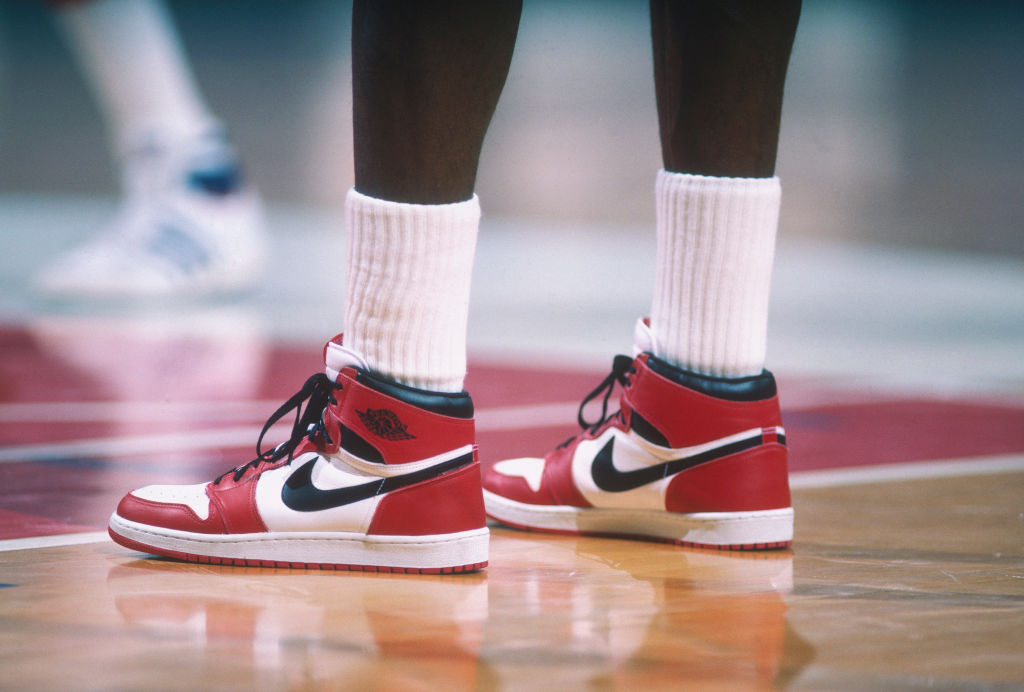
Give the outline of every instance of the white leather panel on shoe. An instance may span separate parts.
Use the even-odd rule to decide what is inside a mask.
[[[594,480],[593,467],[599,454],[612,457],[603,459],[603,463],[609,464],[612,475],[621,475],[623,483],[631,484],[625,477],[632,472],[678,460],[683,463],[686,459],[720,451],[727,457],[733,444],[760,439],[762,428],[754,428],[697,445],[680,448],[667,448],[654,445],[633,432],[624,432],[615,428],[609,428],[596,439],[581,441],[575,451],[573,461],[573,478],[581,493],[594,507],[629,509],[665,509],[665,494],[670,483],[680,469],[674,472],[664,469],[670,475],[627,490],[613,492],[600,488]],[[711,463],[715,460],[709,457],[705,463]]]
[[[210,509],[209,498],[206,493],[207,483],[190,485],[151,485],[134,490],[131,494],[141,499],[167,504],[176,504],[188,506],[197,515],[200,520],[206,520],[209,516]]]
[[[345,531],[366,533],[382,496],[377,495],[351,502],[335,503],[325,497],[324,508],[313,511],[298,511],[287,506],[282,497],[282,491],[287,481],[294,474],[302,473],[306,464],[314,464],[309,480],[310,490],[313,495],[328,491],[380,482],[382,477],[343,471],[315,453],[309,453],[295,458],[291,464],[264,472],[259,479],[256,494],[257,506],[261,517],[270,531]]]
[[[518,458],[505,460],[495,463],[491,469],[495,472],[510,477],[519,477],[524,479],[535,494],[540,490],[545,463],[544,458]]]
[[[362,355],[350,349],[335,341],[329,341],[326,347],[325,354],[325,372],[332,381],[336,381],[339,374],[342,369],[350,366],[366,370],[370,369]]]
[[[592,471],[595,458],[610,440],[614,440],[612,452],[612,464],[618,472],[627,472],[648,467],[663,461],[635,443],[631,436],[611,427],[595,439],[581,441],[575,450],[572,467],[574,481],[583,496],[595,507],[608,508],[665,510],[664,498],[666,489],[671,479],[667,478],[622,492],[611,492],[603,490],[596,485]]]

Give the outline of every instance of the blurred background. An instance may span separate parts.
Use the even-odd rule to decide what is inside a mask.
[[[834,239],[874,245],[947,249],[1024,258],[1024,2],[999,2],[807,0],[790,70],[778,166],[785,186],[781,238]],[[628,0],[596,2],[526,0],[517,53],[482,159],[478,191],[490,217],[547,224],[646,230],[653,224],[652,180],[659,163],[646,3]],[[247,163],[247,169],[271,205],[338,208],[352,182],[348,3],[331,0],[262,1],[244,2],[172,1],[170,5],[201,87],[214,112],[225,120]],[[114,198],[117,188],[98,112],[43,3],[4,0],[0,8],[0,194],[8,200],[38,194]]]
[[[769,326],[769,367],[784,373],[847,378],[950,392],[1024,390],[1024,2],[806,0],[789,73],[778,168],[784,186]],[[168,2],[204,97],[228,128],[267,204],[274,263],[251,292],[202,304],[130,307],[42,300],[28,289],[32,275],[60,250],[83,241],[109,218],[118,201],[118,183],[99,111],[43,2],[0,0],[0,321],[36,325],[80,316],[90,328],[109,333],[108,317],[130,327],[159,317],[174,330],[236,324],[219,311],[234,310],[273,340],[317,344],[343,328],[343,198],[353,181],[350,80],[350,3],[324,0],[222,2],[172,0]],[[484,209],[470,313],[469,346],[472,355],[606,367],[609,354],[628,351],[633,322],[648,309],[654,282],[653,186],[659,163],[647,2],[525,0],[518,46],[504,95],[485,144],[477,187]],[[206,321],[196,318],[198,308],[213,311]]]

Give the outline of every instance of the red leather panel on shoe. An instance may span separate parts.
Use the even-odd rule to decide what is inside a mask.
[[[158,502],[141,498],[129,493],[120,501],[116,514],[125,519],[147,525],[176,530],[208,534],[225,534],[224,525],[215,506],[212,502],[210,514],[204,521],[188,506],[180,504]]]
[[[486,521],[481,488],[480,463],[475,462],[466,467],[419,484],[400,489],[385,496],[378,505],[372,522],[367,534],[386,535],[438,535],[482,528]]]
[[[122,518],[152,526],[195,533],[212,534],[266,532],[267,528],[258,514],[255,499],[256,477],[254,476],[236,484],[228,477],[219,485],[209,484],[205,490],[210,500],[210,511],[207,519],[201,519],[188,505],[158,502],[141,498],[129,493],[119,503],[117,513]]]
[[[578,490],[572,477],[572,458],[580,438],[564,447],[553,450],[547,455],[542,480],[542,489],[546,488],[552,498],[550,504],[559,505],[566,505],[585,508],[592,506]]]
[[[666,510],[679,513],[750,511],[788,508],[791,504],[787,472],[786,447],[776,443],[769,443],[757,448],[743,452],[679,473],[670,483],[666,491]]]
[[[233,483],[230,477],[226,477],[218,486],[211,485],[207,487],[207,493],[213,506],[218,510],[227,533],[233,534],[266,532],[267,528],[259,515],[255,498],[258,475],[252,475],[244,479],[239,483]]]
[[[782,425],[777,397],[760,401],[748,402],[729,401],[708,396],[681,386],[651,371],[644,362],[633,377],[632,385],[623,393],[624,408],[632,408],[668,438],[670,447],[686,447],[754,428]]]
[[[386,463],[393,464],[412,462],[449,452],[455,448],[475,443],[474,419],[455,418],[434,413],[395,399],[363,385],[352,378],[346,370],[338,377],[345,391],[337,406],[332,405],[327,408],[324,419],[330,436],[335,440],[340,439],[340,425],[343,424],[362,437],[381,453]],[[389,425],[385,430],[371,423],[375,417],[388,419]]]
[[[530,488],[529,484],[522,477],[505,475],[489,469],[483,476],[483,488],[499,496],[520,502],[536,504],[547,504],[544,500]],[[542,485],[541,491],[545,490]]]
[[[574,444],[553,450],[546,456],[539,489],[535,492],[524,478],[517,476],[508,476],[490,469],[484,476],[484,486],[488,491],[505,498],[522,503],[547,506],[568,505],[579,507],[590,507],[591,505],[578,491],[571,477],[571,468],[572,452],[575,448]]]

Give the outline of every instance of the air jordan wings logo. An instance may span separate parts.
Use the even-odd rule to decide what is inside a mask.
[[[409,433],[406,424],[401,421],[395,412],[388,409],[372,409],[368,408],[364,411],[356,411],[363,424],[371,433],[388,440],[399,441],[415,439],[415,436]]]

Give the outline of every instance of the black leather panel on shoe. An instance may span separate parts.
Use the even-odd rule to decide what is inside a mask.
[[[341,448],[361,459],[372,462],[380,463],[384,463],[384,457],[380,451],[361,436],[356,433],[347,426],[341,425]]]
[[[365,371],[358,371],[356,379],[360,383],[390,397],[397,399],[405,403],[437,414],[456,418],[469,419],[473,418],[474,410],[471,396],[465,391],[456,393],[436,392],[411,387]]]
[[[630,426],[631,430],[647,441],[655,445],[663,447],[669,447],[671,446],[667,438],[648,421],[633,410],[630,416]]]
[[[647,363],[653,372],[682,386],[716,398],[737,402],[765,400],[774,397],[777,392],[776,382],[771,372],[763,369],[762,374],[738,378],[727,378],[711,376],[695,373],[675,366],[650,354]]]

